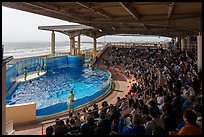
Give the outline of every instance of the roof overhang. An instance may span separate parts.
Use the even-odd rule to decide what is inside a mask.
[[[97,32],[98,32],[100,31],[96,28],[90,26],[84,25],[58,25],[56,26],[40,26],[37,28],[41,30],[54,31],[58,32],[71,36],[69,35],[75,36],[80,34],[84,34],[85,35],[95,37],[90,34],[93,34]]]
[[[102,30],[102,33],[96,32],[98,33],[97,37],[105,35],[118,34],[132,34],[155,35],[167,36],[171,37],[180,36],[196,35],[200,32],[202,32],[202,2],[2,2],[2,5],[8,7],[25,11],[55,18],[71,22],[87,25]]]

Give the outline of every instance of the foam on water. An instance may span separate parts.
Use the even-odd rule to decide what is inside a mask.
[[[13,92],[6,96],[6,104],[9,105],[14,104],[18,104],[32,102],[36,102],[36,109],[39,109],[51,106],[60,103],[66,102],[70,92],[72,89],[75,95],[75,99],[79,99],[84,97],[86,96],[90,96],[99,91],[105,81],[107,81],[109,77],[109,75],[107,72],[97,69],[96,68],[93,72],[90,68],[66,68],[62,69],[54,70],[54,71],[50,73],[46,73],[46,74],[38,79],[34,80],[33,80],[31,84],[28,82],[24,83],[20,83],[14,90]]]

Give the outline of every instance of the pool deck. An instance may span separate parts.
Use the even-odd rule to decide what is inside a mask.
[[[107,101],[109,105],[110,104],[115,104],[117,99],[117,97],[124,97],[126,93],[130,90],[130,84],[128,79],[118,70],[113,70],[113,68],[112,68],[107,69],[111,72],[114,83],[115,84],[114,89],[106,98],[98,102],[97,103],[99,107],[100,107],[103,101]],[[14,126],[15,134],[16,135],[38,135],[41,131],[41,123],[39,122],[34,122],[36,123],[22,125],[18,125]],[[32,73],[28,73],[27,80],[30,80],[38,77],[37,73],[35,72],[30,72]],[[17,78],[19,82],[20,81],[24,81],[24,75],[22,75]],[[40,75],[40,76],[45,74],[45,72],[41,72]],[[44,126],[44,128],[45,130],[47,126]],[[104,66],[99,66],[102,67]]]
[[[21,76],[16,77],[16,82],[22,82],[31,80],[41,76],[47,73],[45,72],[47,71],[40,71],[39,76],[36,71],[31,72],[27,73],[26,81],[24,78],[24,74],[20,75]]]

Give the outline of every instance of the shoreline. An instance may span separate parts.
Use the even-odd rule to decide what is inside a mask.
[[[4,54],[4,56],[13,56],[14,58],[14,60],[18,60],[23,59],[37,57],[43,57],[50,56],[51,52],[52,51],[46,51],[42,52],[31,52],[23,53],[21,56],[21,52],[19,55],[19,53],[13,54]],[[65,52],[61,51],[63,50],[59,50],[55,52],[56,55],[65,54],[65,55],[69,55],[70,51],[69,50]],[[82,54],[84,52],[91,52],[93,51],[90,51],[94,49],[92,48],[85,49],[87,48],[81,50]],[[105,45],[100,45],[102,46],[97,47],[97,50],[101,50],[104,46],[105,48]]]

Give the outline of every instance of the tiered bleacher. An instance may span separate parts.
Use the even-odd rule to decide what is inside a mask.
[[[70,113],[67,119],[64,120],[56,119],[56,123],[49,125],[46,129],[46,134],[51,135],[176,135],[202,135],[202,112],[203,108],[202,103],[202,69],[200,73],[197,70],[196,59],[197,61],[196,48],[189,51],[184,51],[159,48],[145,48],[129,47],[111,46],[98,61],[98,65],[105,65],[109,69],[110,67],[119,69],[130,79],[132,84],[130,92],[127,93],[124,98],[118,97],[115,104],[108,104],[105,100],[99,109],[99,104],[94,104],[93,107],[85,108],[80,112],[74,113]],[[145,92],[148,87],[149,89],[149,97]]]

